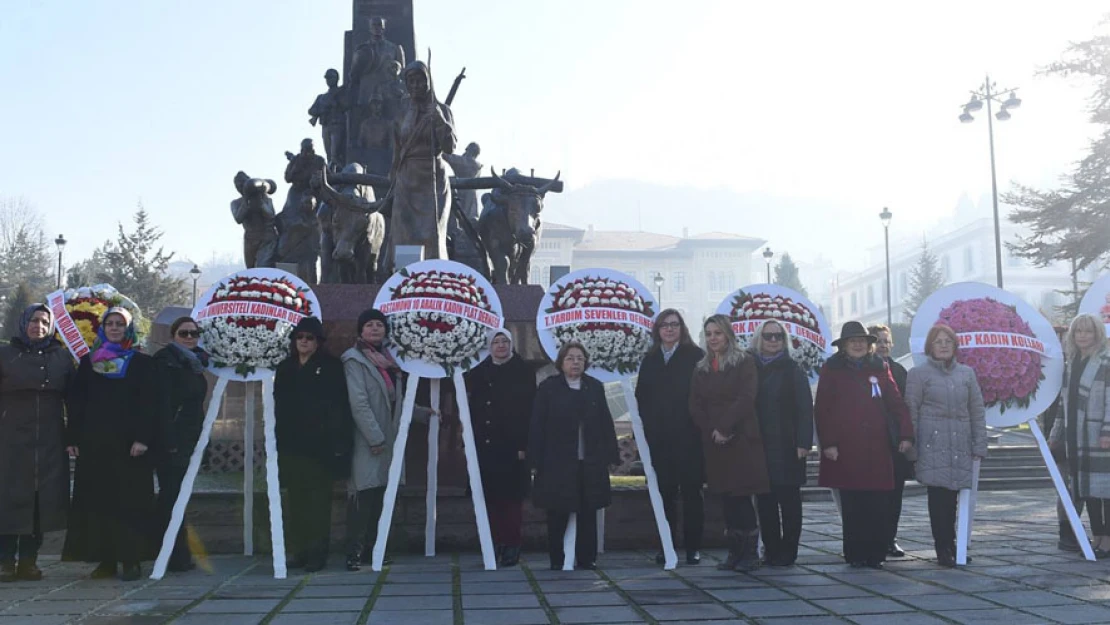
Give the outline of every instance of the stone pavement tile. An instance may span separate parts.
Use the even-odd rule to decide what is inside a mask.
[[[1104,622],[1110,622],[1110,608],[1097,605],[1068,605],[1066,606],[1044,606],[1023,608],[1027,611],[1057,622],[1067,624],[1080,624]]]
[[[615,581],[619,581],[635,579],[662,578],[670,578],[671,574],[658,567],[646,568],[639,567],[637,568],[613,569],[604,569],[606,576]]]
[[[264,613],[250,614],[198,614],[190,612],[177,618],[173,621],[173,625],[258,625],[266,615]]]
[[[1045,588],[1066,587],[1073,587],[1091,584],[1092,580],[1083,577],[1071,575],[1044,573],[1046,574],[1017,578],[1021,583],[1032,586]]]
[[[211,598],[222,599],[258,599],[283,598],[292,592],[295,587],[271,586],[232,586],[228,585],[221,588],[214,593]]]
[[[452,595],[453,591],[452,584],[389,584],[388,582],[382,586],[381,595],[388,596]]]
[[[890,599],[881,597],[864,597],[860,598],[814,599],[813,603],[835,614],[841,615],[864,614],[882,614],[915,611],[911,607],[900,604]]]
[[[534,567],[530,569],[531,574],[537,581],[558,580],[595,580],[600,578],[594,571],[574,571],[552,570],[545,567],[541,568]]]
[[[128,589],[109,587],[104,588],[90,587],[72,587],[68,588],[63,588],[48,593],[40,599],[57,600],[69,599],[80,600],[87,600],[96,599],[105,600],[120,597],[126,593]],[[24,590],[25,595],[29,597],[32,596]],[[0,596],[0,602],[7,598]],[[197,596],[204,593],[202,590]]]
[[[689,589],[688,585],[682,581],[671,577],[666,578],[642,579],[623,580],[616,583],[622,589],[628,591],[638,590],[645,591],[668,591]]]
[[[747,625],[748,621],[743,620],[736,617],[726,619],[699,620],[691,621],[668,621],[666,625]]]
[[[652,605],[696,603],[708,601],[708,597],[700,590],[686,588],[681,590],[638,590],[626,591],[629,598],[638,605]]]
[[[318,585],[309,584],[302,588],[296,595],[297,598],[316,598],[339,597],[355,597],[368,598],[372,593],[374,585]]]
[[[1057,588],[1052,590],[1058,593],[1079,599],[1089,601],[1106,601],[1110,600],[1110,586],[1106,585],[1086,585],[1073,588]]]
[[[99,615],[173,615],[192,602],[184,599],[167,600],[158,599],[140,600],[133,600],[129,598],[102,605],[92,612]]]
[[[711,595],[721,601],[729,602],[736,601],[743,602],[752,601],[783,600],[792,599],[791,595],[782,590],[771,588],[754,588],[750,589],[722,589],[706,591]]]
[[[140,616],[132,615],[95,615],[84,618],[79,622],[83,625],[157,625],[169,622],[171,618],[169,615],[144,615]]]
[[[540,608],[539,599],[534,595],[515,594],[495,595],[475,595],[462,595],[462,607],[469,610],[474,609],[521,608]],[[423,603],[431,598],[422,598]],[[374,608],[377,609],[377,603]]]
[[[899,596],[898,600],[922,610],[935,611],[941,610],[986,609],[997,607],[994,603],[973,596],[950,592],[942,594],[912,595]]]
[[[379,596],[376,600],[373,607],[373,611],[418,610],[448,610],[453,609],[454,596],[450,595],[436,595],[415,597],[409,596],[395,596],[387,597]]]
[[[247,614],[260,614],[264,615],[276,607],[280,600],[275,598],[273,599],[214,599],[206,600],[190,610],[190,613],[199,614],[232,614],[236,613]]]
[[[960,592],[973,593],[999,591],[1021,590],[1025,587],[1014,581],[1003,579],[980,576],[931,580],[929,581]]]
[[[336,612],[332,613],[310,614],[297,613],[293,614],[282,613],[277,615],[268,623],[271,625],[354,625],[358,620],[361,614],[360,612],[351,612],[347,613]]]
[[[1020,612],[1007,608],[996,608],[986,610],[974,610],[940,611],[935,614],[964,625],[988,625],[992,624],[1005,625],[1042,625],[1046,622],[1044,617]]]
[[[724,589],[747,588],[762,588],[769,587],[768,584],[760,580],[743,575],[732,573],[730,577],[685,578],[690,582],[703,589]]]
[[[33,615],[72,615],[83,614],[92,610],[105,602],[98,600],[62,600],[56,601],[38,600],[18,603],[4,610],[4,615],[22,616]]]
[[[791,595],[803,599],[827,599],[857,597],[866,597],[872,594],[866,590],[843,584],[834,584],[836,585],[812,586],[805,586],[791,587],[786,589]]]
[[[453,579],[453,575],[450,571],[442,572],[424,572],[420,573],[396,572],[391,571],[387,579],[389,583],[452,583]]]
[[[549,593],[544,595],[549,605],[553,607],[580,607],[603,606],[623,606],[628,604],[622,596],[615,592],[589,592],[587,593]]]
[[[734,613],[720,605],[711,603],[700,603],[698,604],[661,605],[647,605],[642,608],[655,619],[659,621],[667,621],[721,619],[731,619],[737,617]]]
[[[786,600],[782,601],[765,601],[746,603],[729,603],[731,607],[750,617],[758,618],[763,617],[792,617],[812,615],[824,615],[825,611],[815,606],[800,600]]]
[[[599,579],[593,579],[591,580],[571,580],[539,581],[538,585],[543,593],[566,592],[593,592],[607,590],[611,588],[607,581]]]
[[[372,585],[376,583],[380,574],[372,571],[368,568],[358,572],[334,572],[326,571],[313,574],[309,581],[309,586],[316,585]],[[296,586],[299,582],[301,578],[298,577],[292,585]]]
[[[463,595],[472,594],[531,594],[534,592],[531,585],[526,581],[495,582],[481,583],[472,581],[461,585],[461,591]]]
[[[127,595],[128,599],[163,599],[168,600],[177,599],[194,600],[200,598],[210,591],[210,588],[195,586],[165,586],[158,584],[143,588],[138,590]]]
[[[546,625],[550,622],[546,613],[540,608],[532,609],[476,609],[463,611],[464,622],[477,623],[484,625]]]
[[[893,621],[900,625],[944,625],[949,622],[934,616],[922,613],[902,613],[893,617],[886,615],[855,615],[848,617],[850,621],[859,625],[890,625]]]
[[[454,625],[454,612],[450,610],[424,610],[402,611],[379,611],[375,610],[370,613],[367,623],[369,625]]]
[[[881,595],[902,597],[903,596],[920,595],[941,594],[953,592],[950,588],[943,586],[929,584],[906,579],[897,581],[872,584],[867,584],[862,587],[869,591]]]
[[[12,616],[0,615],[0,625],[61,625],[72,619],[72,615],[54,615],[50,616],[46,615],[28,616],[24,615],[16,616]]]
[[[1060,605],[1074,605],[1079,603],[1076,599],[1042,590],[1017,590],[1019,591],[982,593],[977,596],[983,599],[1011,607],[1019,608]]]
[[[818,586],[839,583],[836,579],[831,578],[824,575],[814,574],[810,574],[796,575],[785,575],[774,577],[766,578],[766,581],[772,585],[785,587],[806,586]]]
[[[523,570],[516,568],[491,571],[460,571],[460,580],[464,583],[471,582],[521,581],[528,579]],[[393,579],[391,574],[389,579]]]
[[[580,624],[627,622],[639,623],[643,620],[632,608],[625,606],[593,606],[589,607],[561,607],[555,608],[555,613],[561,623],[569,625]]]
[[[351,598],[295,598],[288,602],[282,609],[282,613],[303,612],[334,612],[361,611],[366,603],[366,598],[355,597]]]

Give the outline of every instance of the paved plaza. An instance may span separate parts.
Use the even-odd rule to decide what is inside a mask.
[[[665,572],[652,564],[653,551],[605,553],[600,559],[600,571],[549,571],[545,553],[528,553],[521,568],[484,572],[477,553],[445,554],[433,559],[404,555],[380,575],[372,572],[347,573],[336,555],[326,571],[274,581],[266,557],[220,556],[209,559],[207,570],[130,583],[86,579],[92,567],[46,559],[44,582],[0,585],[0,625],[152,625],[163,623],[186,625],[346,625],[367,623],[397,625],[494,625],[651,623],[717,625],[746,623],[863,624],[1003,623],[1013,625],[1044,623],[1110,623],[1110,566],[1057,550],[1053,491],[982,492],[972,551],[974,561],[962,570],[941,570],[934,563],[923,496],[907,498],[900,539],[908,557],[888,563],[886,571],[852,570],[840,560],[840,526],[832,503],[806,503],[806,520],[799,565],[788,569],[763,569],[750,575],[716,571],[714,566],[723,553],[710,550],[702,565]]]

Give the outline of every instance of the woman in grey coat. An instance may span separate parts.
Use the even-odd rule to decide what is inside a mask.
[[[1065,341],[1067,359],[1062,394],[1062,408],[1050,434],[1050,444],[1054,450],[1065,449],[1073,498],[1083,500],[1088,510],[1096,555],[1101,559],[1110,556],[1110,399],[1107,388],[1110,383],[1110,352],[1107,348],[1107,335],[1102,320],[1090,313],[1076,316],[1070,326]]]
[[[916,475],[918,482],[928,487],[928,507],[938,562],[943,567],[955,567],[955,522],[958,490],[972,487],[973,462],[986,456],[987,450],[984,401],[974,370],[956,361],[958,343],[956,332],[946,325],[936,324],[928,333],[925,346],[928,362],[908,371],[906,400],[918,438]]]

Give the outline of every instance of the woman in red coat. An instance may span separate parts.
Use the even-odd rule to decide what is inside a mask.
[[[893,529],[889,521],[889,502],[894,486],[893,454],[911,452],[914,436],[911,419],[886,362],[869,351],[876,339],[859,322],[851,321],[843,325],[840,338],[833,343],[839,351],[822,366],[815,403],[815,420],[822,453],[819,486],[839,489],[842,509],[843,548],[846,561],[854,567],[882,568]]]

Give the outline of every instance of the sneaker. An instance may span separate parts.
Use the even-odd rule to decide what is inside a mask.
[[[897,542],[892,540],[888,547],[887,551],[887,555],[891,557],[900,558],[905,556],[905,551],[899,546]]]
[[[689,565],[699,565],[701,561],[701,556],[700,551],[696,550],[688,550],[686,554],[686,563]]]

